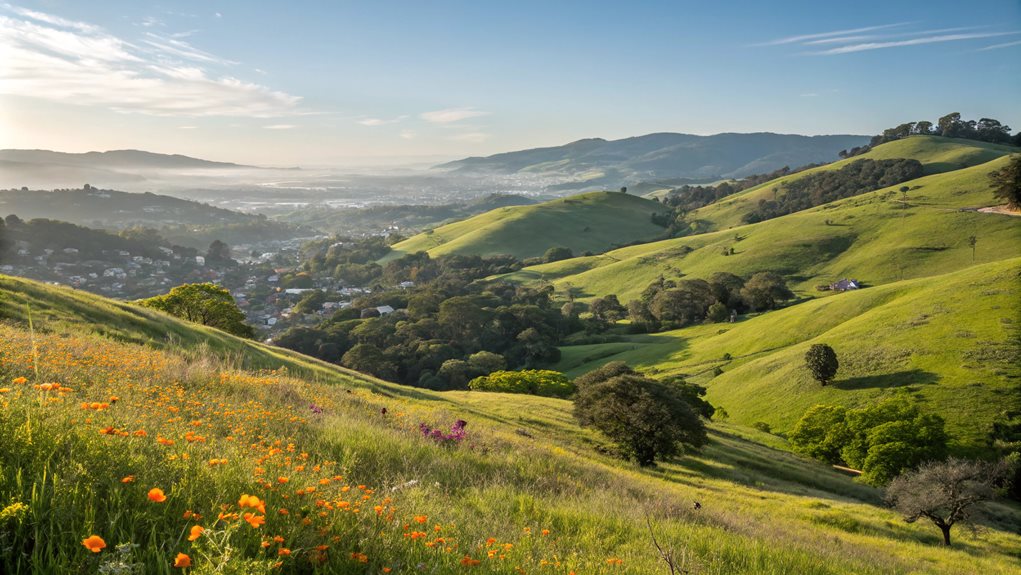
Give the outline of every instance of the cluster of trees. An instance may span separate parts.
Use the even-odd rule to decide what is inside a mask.
[[[241,337],[254,338],[254,329],[244,322],[245,317],[238,307],[233,297],[226,288],[210,283],[200,283],[198,284],[185,284],[176,287],[166,294],[136,301],[139,305],[162,311],[189,321],[213,327]]]
[[[551,370],[532,370],[510,371],[503,370],[491,372],[487,375],[474,378],[469,382],[468,386],[471,390],[480,391],[528,394],[550,397],[567,398],[575,392],[575,385],[562,373]]]
[[[691,233],[690,223],[686,221],[687,213],[729,196],[769,181],[808,169],[820,164],[812,164],[793,169],[787,166],[769,173],[753,175],[737,180],[731,180],[712,185],[684,185],[669,191],[661,200],[663,204],[671,208],[671,212],[652,213],[652,222],[667,229],[667,236],[674,237]]]
[[[521,263],[510,257],[446,256],[434,259],[422,252],[391,261],[382,267],[377,285],[384,281],[391,285],[391,289],[378,289],[352,302],[352,306],[338,312],[315,328],[295,327],[277,338],[276,344],[392,381],[435,389],[465,389],[472,378],[503,369],[531,368],[558,360],[560,338],[581,328],[577,318],[565,317],[553,303],[553,289],[477,284],[477,279],[519,268]],[[374,308],[386,305],[399,311],[380,316]],[[405,281],[416,282],[412,289],[392,289],[393,285]],[[489,361],[494,354],[501,356],[504,362]]]
[[[74,256],[75,260],[106,259],[105,252],[124,250],[136,255],[159,259],[167,258],[159,247],[171,248],[175,254],[184,257],[194,257],[199,252],[192,248],[172,245],[152,230],[147,234],[138,234],[136,228],[132,228],[115,235],[108,232],[50,219],[33,219],[26,222],[16,215],[12,214],[3,219],[9,245],[13,245],[18,241],[24,241],[39,249],[52,249],[58,252],[66,248],[75,248],[79,252]],[[56,259],[63,257],[58,254]]]
[[[400,240],[396,236],[385,238],[380,236],[358,239],[339,236],[306,243],[301,250],[305,272],[333,277],[350,286],[368,286],[382,276],[383,268],[375,262],[391,251],[390,245]]]
[[[697,449],[706,444],[707,438],[704,420],[712,413],[712,406],[702,399],[706,389],[679,379],[658,382],[635,371],[622,362],[611,362],[576,379],[577,391],[574,400],[574,415],[581,425],[595,428],[613,441],[619,454],[644,466],[652,465],[656,459],[663,459],[677,454],[686,447]]]
[[[946,455],[948,437],[944,429],[944,420],[938,415],[923,412],[906,398],[895,397],[871,406],[853,409],[835,405],[818,405],[808,410],[795,426],[788,438],[795,450],[826,462],[848,466],[862,471],[862,480],[873,485],[885,484],[905,470],[914,468],[926,461],[943,459]]]
[[[1007,166],[990,174],[993,183],[994,191],[994,196],[1005,202],[1010,209],[1021,210],[1021,154],[1017,154],[1012,156]]]
[[[954,112],[939,118],[935,125],[929,121],[921,121],[905,123],[885,130],[880,134],[873,137],[868,145],[845,150],[839,153],[841,158],[851,157],[866,152],[875,146],[914,135],[933,135],[951,138],[961,138],[994,143],[1021,146],[1021,132],[1012,136],[1010,127],[992,118],[982,118],[978,120],[962,120],[960,113]]]
[[[923,165],[915,159],[895,159],[881,160],[861,159],[836,170],[821,171],[786,182],[773,189],[773,200],[761,199],[756,209],[743,216],[744,223],[754,223],[796,212],[841,199],[858,195],[914,179],[923,176]]]
[[[643,291],[639,299],[630,301],[627,306],[626,313],[635,328],[647,332],[679,328],[698,323],[727,321],[732,314],[775,309],[795,296],[780,275],[769,271],[756,273],[746,280],[729,272],[715,272],[708,280],[696,279],[674,281],[658,278]],[[593,300],[591,304],[593,317],[604,317],[608,320],[623,318],[624,309],[617,301],[616,295]]]

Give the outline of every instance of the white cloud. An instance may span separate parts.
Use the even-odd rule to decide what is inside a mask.
[[[808,41],[839,36],[844,36],[903,26],[909,23],[906,22],[882,25],[835,31],[803,35],[791,36],[770,41],[758,46],[792,44],[793,43],[805,43]]]
[[[264,129],[279,130],[284,130],[293,129],[297,127],[296,125],[292,124],[275,124],[263,126]]]
[[[997,44],[992,45],[979,49],[979,51],[986,51],[999,49],[1021,45],[1021,40],[1017,40],[1019,41],[1015,41]]]
[[[428,112],[420,114],[420,118],[428,122],[436,124],[448,124],[457,122],[471,118],[489,115],[489,112],[482,111],[471,108],[452,108]]]
[[[417,135],[416,131],[410,130],[404,130],[399,133],[401,138],[406,140],[410,140],[414,139]]]
[[[161,55],[175,57],[198,62],[213,63],[224,65],[233,65],[238,63],[232,61],[220,58],[214,55],[196,48],[192,46],[188,43],[173,37],[167,37],[152,33],[146,33],[147,39],[142,40],[144,43],[156,49]]]
[[[147,34],[138,45],[112,35],[93,25],[14,7],[4,6],[13,17],[0,15],[0,94],[9,94],[79,105],[103,106],[119,112],[169,116],[240,116],[265,118],[301,114],[297,107],[302,98],[212,70],[231,63],[174,38]]]
[[[364,126],[373,127],[398,123],[408,118],[406,114],[390,119],[370,118],[366,118],[358,120],[357,123]]]
[[[482,143],[486,141],[490,138],[489,134],[481,132],[465,132],[450,137],[449,140],[473,143]]]
[[[985,38],[996,37],[1021,33],[1021,31],[1014,32],[983,33],[961,34],[949,34],[883,42],[872,42],[846,45],[818,52],[815,54],[826,55],[842,54],[881,49],[956,41]]]
[[[189,125],[186,125],[182,126],[178,126],[178,129],[187,130],[192,130],[197,129],[197,126]]]

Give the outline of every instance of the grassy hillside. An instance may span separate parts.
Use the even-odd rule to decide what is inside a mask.
[[[500,208],[414,236],[393,246],[394,251],[387,259],[424,250],[435,256],[450,254],[475,255],[511,254],[519,258],[541,256],[549,247],[569,247],[574,253],[599,252],[636,241],[649,241],[663,234],[664,229],[651,222],[651,215],[663,209],[658,203],[635,196],[613,192],[593,192],[533,205]]]
[[[785,274],[796,290],[808,296],[817,296],[814,286],[850,276],[870,285],[947,273],[978,263],[1001,260],[1021,255],[1021,220],[1011,216],[978,212],[974,209],[995,204],[987,174],[1007,164],[1007,157],[969,168],[924,177],[913,181],[905,203],[895,186],[774,219],[728,230],[662,241],[614,250],[601,255],[530,267],[504,278],[510,281],[551,281],[561,290],[572,290],[582,299],[614,293],[624,302],[634,298],[656,277],[708,277],[715,271],[726,271],[744,276],[767,269]],[[974,235],[978,241],[973,255],[967,239]],[[735,248],[735,254],[723,256],[723,248]]]
[[[912,136],[904,139],[882,144],[861,155],[828,164],[764,183],[692,212],[688,218],[702,231],[721,230],[742,225],[742,217],[756,207],[760,199],[773,199],[772,190],[782,184],[822,171],[835,170],[861,159],[884,160],[902,158],[915,159],[922,163],[925,173],[929,175],[952,171],[989,162],[1002,156],[1021,151],[1016,147],[969,140],[945,138],[937,136]]]
[[[176,554],[187,554],[198,572],[209,572],[218,560],[231,572],[411,573],[424,572],[652,573],[666,570],[651,544],[647,521],[688,572],[701,574],[902,573],[1009,573],[1018,571],[1021,517],[1014,507],[994,506],[988,530],[975,534],[960,530],[955,549],[935,547],[939,532],[924,524],[907,524],[877,504],[879,494],[819,464],[783,452],[780,438],[714,423],[708,448],[651,469],[639,469],[599,454],[600,438],[574,425],[568,401],[472,392],[440,394],[390,385],[144,311],[67,290],[4,278],[0,288],[5,315],[15,315],[20,304],[32,303],[35,333],[20,322],[0,324],[0,539],[8,551],[0,555],[0,570],[6,573],[93,572],[119,555],[115,544],[137,543],[128,562],[142,563],[146,573],[172,573]],[[421,436],[417,423],[445,426],[459,417],[468,421],[468,440],[445,447]],[[247,372],[237,366],[274,361],[289,370]],[[94,555],[81,544],[90,534],[104,538],[107,548]],[[256,495],[265,508],[240,506],[244,494]],[[80,402],[112,402],[105,408],[82,410]],[[149,492],[160,487],[167,499],[155,503]],[[207,529],[189,542],[195,524]],[[60,383],[56,390],[37,386],[44,381]],[[173,343],[158,335],[162,329],[174,334]],[[295,377],[309,368],[316,376]]]
[[[745,424],[764,421],[778,431],[788,431],[809,407],[823,402],[855,406],[866,404],[893,393],[906,392],[947,419],[948,428],[964,449],[982,445],[994,419],[1005,410],[1021,409],[1021,371],[1013,360],[1021,354],[1021,286],[1018,281],[1021,257],[982,265],[943,275],[914,279],[813,300],[732,324],[709,324],[656,334],[628,336],[617,342],[565,347],[558,368],[575,376],[615,359],[658,374],[684,374],[708,387],[708,400],[727,409],[733,421]],[[812,343],[827,343],[836,350],[841,366],[835,384],[824,388],[815,383],[803,366],[803,354]],[[713,378],[713,369],[722,368],[722,374]]]

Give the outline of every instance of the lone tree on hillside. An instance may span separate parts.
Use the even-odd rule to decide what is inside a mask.
[[[968,243],[972,250],[973,262],[976,254],[977,236],[973,235],[968,238]]]
[[[578,388],[574,402],[574,415],[581,425],[595,427],[616,443],[622,454],[642,466],[652,465],[655,459],[672,456],[678,453],[682,444],[698,448],[707,442],[705,427],[697,412],[686,400],[685,395],[678,387],[642,376],[621,362],[613,362],[574,380]]]
[[[1016,154],[1011,157],[1010,162],[1003,168],[990,174],[993,181],[994,191],[994,196],[1005,201],[1010,209],[1018,210],[1021,209],[1021,154]]]
[[[831,382],[839,367],[839,363],[836,355],[833,349],[827,344],[813,344],[805,354],[805,362],[806,366],[811,372],[814,379],[824,386]]]
[[[185,284],[172,288],[169,293],[136,301],[137,304],[162,311],[189,321],[213,327],[241,337],[253,338],[255,333],[252,327],[244,322],[245,316],[238,307],[233,297],[226,288],[210,283],[199,283],[197,284]]]
[[[904,519],[910,523],[922,518],[928,519],[942,531],[945,546],[951,546],[950,530],[957,523],[969,523],[975,518],[977,504],[994,499],[999,495],[999,486],[1010,476],[1011,466],[1004,461],[996,462],[973,461],[951,458],[946,461],[923,464],[916,470],[906,472],[893,480],[886,491],[886,502],[904,515]]]

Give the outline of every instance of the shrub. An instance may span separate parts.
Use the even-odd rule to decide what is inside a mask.
[[[490,374],[472,379],[468,384],[469,388],[476,391],[484,391],[528,394],[552,397],[567,397],[574,393],[575,385],[565,376],[560,372],[549,370],[524,370],[520,371],[497,371]]]

